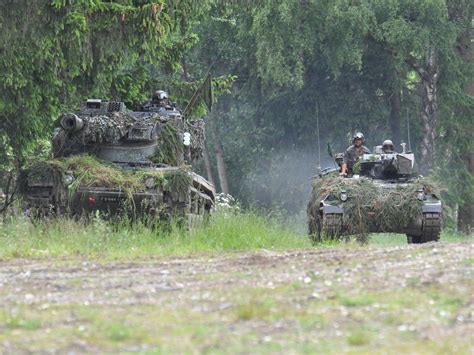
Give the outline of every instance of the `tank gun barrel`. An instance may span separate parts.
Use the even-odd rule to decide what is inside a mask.
[[[70,113],[63,115],[63,116],[60,121],[60,124],[62,128],[66,131],[70,132],[77,131],[81,130],[83,128],[84,124],[83,120],[76,115],[71,113]]]

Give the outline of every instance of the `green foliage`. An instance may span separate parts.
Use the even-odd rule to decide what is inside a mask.
[[[199,252],[243,250],[252,250],[260,248],[281,249],[311,246],[306,236],[294,234],[277,221],[255,213],[236,214],[231,218],[223,214],[214,214],[209,224],[187,231],[175,226],[170,229],[157,227],[152,229],[138,222],[132,225],[125,219],[120,223],[107,222],[99,219],[94,219],[88,223],[66,219],[62,219],[32,223],[28,220],[20,218],[0,221],[0,258],[25,257],[58,257],[80,255],[103,259],[119,258],[123,259],[144,257],[154,255],[187,255]]]
[[[456,50],[456,38],[471,25],[472,3],[464,1],[389,1],[373,0],[364,2],[342,1],[337,2],[280,0],[266,1],[249,9],[243,6],[211,7],[207,21],[201,21],[196,28],[201,41],[191,51],[188,67],[198,71],[212,58],[216,58],[216,69],[230,72],[238,76],[232,97],[225,97],[214,113],[212,124],[218,136],[208,139],[211,156],[213,141],[220,139],[224,147],[230,189],[243,203],[269,207],[285,206],[291,214],[295,209],[294,196],[281,191],[292,191],[293,185],[303,185],[314,170],[304,177],[292,175],[294,168],[278,171],[278,166],[291,164],[281,157],[296,155],[305,160],[296,169],[302,172],[308,165],[328,167],[332,162],[317,161],[316,130],[318,115],[321,136],[330,141],[337,152],[345,149],[353,132],[360,129],[365,133],[369,147],[379,144],[385,139],[393,138],[391,111],[398,112],[400,140],[407,142],[411,137],[411,149],[419,156],[423,133],[420,117],[421,78],[405,60],[411,55],[428,69],[429,65],[425,60],[430,51],[435,53],[440,71],[438,86],[440,96],[437,145],[442,152],[450,152],[449,158],[438,157],[435,164],[441,167],[441,179],[449,184],[449,203],[454,207],[467,193],[463,187],[472,186],[461,160],[463,152],[472,151],[472,139],[468,138],[472,125],[472,99],[463,92],[467,80],[472,77],[472,68],[462,63]],[[401,96],[399,109],[390,101],[395,94]],[[285,179],[289,182],[283,187],[271,182]],[[410,138],[407,133],[409,123]]]
[[[313,247],[305,234],[297,234],[279,220],[254,212],[244,212],[229,216],[224,213],[215,213],[208,224],[189,231],[176,226],[162,228],[158,225],[153,229],[139,222],[132,224],[125,218],[121,221],[110,222],[95,218],[88,222],[62,218],[32,222],[22,217],[3,218],[0,222],[0,258],[5,259],[31,257],[40,258],[87,257],[103,261],[141,259],[152,256],[175,255],[191,255],[196,253],[237,251],[265,249],[272,250],[283,250],[293,248],[306,248]],[[371,242],[377,247],[391,245],[406,245],[406,235],[372,235]],[[446,242],[459,242],[467,239],[458,234],[443,233],[440,239]],[[367,248],[349,243],[326,243],[318,247]],[[362,305],[363,300],[346,297],[341,302]]]
[[[157,163],[161,163],[177,165],[179,162],[179,157],[181,157],[183,153],[182,143],[180,142],[177,128],[171,123],[169,122],[162,125],[160,130],[159,143],[160,149],[152,156],[148,158]]]
[[[352,168],[353,173],[355,174],[359,174],[361,169],[361,161],[360,159],[356,161]]]
[[[181,200],[185,198],[190,186],[192,186],[192,177],[188,171],[183,169],[177,169],[166,173],[164,177],[165,181],[165,188],[170,191],[174,192],[178,194],[182,197]]]
[[[29,151],[33,148],[37,138],[45,136],[54,120],[63,109],[76,106],[83,97],[109,97],[111,92],[125,93],[124,85],[131,82],[127,68],[133,67],[136,63],[172,65],[179,59],[170,53],[175,50],[172,32],[177,20],[164,0],[144,1],[100,1],[84,0],[71,2],[41,0],[33,2],[22,1],[2,3],[0,7],[2,13],[0,43],[2,54],[0,62],[0,77],[2,93],[0,100],[0,135],[12,151],[13,159],[21,166]],[[138,100],[133,95],[140,97],[139,86],[135,85],[135,90],[130,90],[130,100]],[[198,5],[192,0],[181,2],[182,6],[190,9]]]
[[[6,324],[7,328],[12,329],[23,329],[31,331],[33,331],[41,328],[41,322],[35,319],[27,319],[17,317],[13,318],[7,319]]]
[[[213,156],[215,142],[222,143],[230,189],[244,204],[282,208],[292,213],[302,208],[304,202],[296,186],[307,186],[315,166],[333,165],[330,160],[317,161],[317,133],[332,144],[335,152],[345,149],[354,130],[364,131],[369,148],[387,138],[394,138],[392,112],[397,113],[401,141],[408,141],[408,120],[412,149],[418,157],[424,133],[420,118],[422,78],[408,59],[416,60],[424,69],[431,69],[429,58],[433,58],[438,70],[438,114],[436,147],[440,153],[436,158],[436,175],[449,186],[444,196],[454,213],[458,203],[469,203],[472,187],[472,176],[465,167],[463,159],[473,148],[472,132],[473,98],[465,90],[473,76],[473,65],[463,61],[458,52],[463,34],[470,33],[473,8],[472,1],[410,0],[328,1],[266,0],[256,3],[188,0],[177,2],[160,0],[80,1],[43,0],[30,3],[20,1],[1,5],[0,64],[0,167],[11,167],[13,162],[20,166],[27,157],[36,156],[35,148],[38,136],[46,141],[53,121],[61,111],[72,108],[84,97],[112,97],[125,101],[130,108],[140,108],[156,89],[165,89],[183,110],[211,67],[214,92],[221,96],[208,119],[208,152]],[[191,119],[203,116],[207,111],[202,104],[189,115]],[[392,98],[399,95],[400,106],[393,105]]]
[[[188,189],[191,184],[191,177],[186,167],[177,168],[173,170],[165,172],[151,168],[135,170],[127,170],[118,168],[110,163],[96,159],[95,157],[87,155],[80,155],[52,160],[35,162],[24,170],[28,173],[21,175],[23,179],[38,176],[49,176],[53,178],[54,182],[55,190],[59,193],[64,185],[63,180],[64,173],[69,172],[73,173],[75,180],[68,188],[73,191],[79,187],[91,188],[92,187],[104,187],[124,191],[127,197],[131,199],[134,193],[145,190],[144,181],[148,178],[153,178],[157,186],[161,185],[170,191],[182,194]]]

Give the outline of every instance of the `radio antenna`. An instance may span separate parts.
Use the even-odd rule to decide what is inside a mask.
[[[408,108],[407,106],[406,113],[407,128],[408,142],[408,151],[412,152],[411,151],[411,147],[410,130],[410,124],[409,117]]]
[[[316,114],[317,132],[317,136],[318,154],[318,170],[321,171],[321,153],[320,142],[320,138],[319,119],[319,111],[318,104],[316,101]]]

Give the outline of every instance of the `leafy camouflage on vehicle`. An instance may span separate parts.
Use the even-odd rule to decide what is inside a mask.
[[[214,187],[203,178],[192,172],[190,164],[201,157],[205,139],[204,124],[202,120],[191,122],[185,120],[174,107],[167,111],[153,112],[148,111],[128,112],[122,103],[94,100],[89,100],[84,103],[80,112],[63,114],[58,121],[59,126],[53,139],[53,160],[34,162],[19,175],[19,185],[26,202],[26,209],[31,212],[37,211],[39,215],[60,214],[83,215],[99,210],[105,215],[130,214],[135,216],[150,215],[168,219],[179,216],[189,220],[193,223],[210,213],[214,204]]]
[[[356,164],[359,175],[340,177],[338,169],[324,172],[314,179],[311,198],[308,204],[308,219],[309,231],[312,238],[317,241],[327,238],[332,239],[344,236],[355,235],[359,241],[366,242],[370,232],[385,233],[407,233],[408,241],[418,243],[438,240],[441,228],[442,210],[439,186],[431,180],[427,178],[413,176],[414,154],[379,154],[367,154]]]

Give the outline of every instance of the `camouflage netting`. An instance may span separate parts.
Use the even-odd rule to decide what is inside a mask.
[[[356,235],[358,239],[362,241],[366,240],[368,228],[371,224],[375,224],[377,230],[384,232],[398,231],[406,227],[411,221],[421,217],[421,208],[422,202],[417,199],[417,192],[421,189],[439,196],[439,189],[435,183],[426,178],[415,179],[409,183],[394,185],[390,188],[384,187],[383,181],[372,180],[367,178],[349,179],[336,176],[329,176],[322,178],[314,179],[311,199],[308,205],[308,213],[310,229],[314,230],[319,217],[318,213],[321,200],[333,192],[337,197],[343,190],[348,193],[348,200],[343,204],[344,212],[343,224],[344,234],[351,235]],[[374,212],[369,218],[368,211]]]
[[[203,157],[203,152],[205,144],[205,125],[204,120],[200,119],[187,124],[187,128],[191,134],[191,143],[190,147],[191,159],[193,161],[198,160]]]
[[[147,158],[156,163],[163,163],[167,164],[178,165],[181,163],[183,152],[183,145],[178,134],[178,128],[170,122],[161,125],[160,134],[158,140],[159,146],[159,150],[153,155]]]
[[[166,190],[174,192],[178,195],[178,199],[181,201],[185,201],[188,190],[192,183],[192,178],[190,174],[186,171],[181,169],[179,169],[171,173],[165,174],[164,185]]]
[[[181,136],[178,128],[173,121],[170,121],[162,124],[158,140],[159,144],[159,149],[155,155],[149,157],[150,160],[156,163],[163,163],[167,164],[178,165],[182,163],[182,158],[184,150],[184,147]],[[185,122],[183,130],[191,134],[190,149],[190,160],[194,161],[202,158],[205,141],[205,128],[204,121],[200,120],[192,122]]]
[[[133,116],[132,118],[128,113],[114,112],[110,116],[102,115],[89,117],[85,124],[83,129],[77,133],[77,137],[84,143],[110,143],[115,144],[123,137],[127,134],[128,130],[134,122]]]
[[[63,172],[59,166],[42,161],[38,161],[20,172],[17,180],[18,188],[21,195],[25,196],[27,193],[28,185],[35,181],[44,181],[44,177],[47,177],[47,183],[53,186],[52,197],[53,201],[61,205],[67,201],[68,195],[67,189],[65,189],[63,181]]]
[[[91,116],[84,120],[84,128],[79,131],[72,134],[61,129],[58,131],[53,140],[53,152],[54,156],[60,156],[67,146],[68,140],[71,140],[76,143],[81,145],[93,143],[108,143],[115,144],[126,135],[129,129],[135,121],[133,117],[126,113],[114,112],[110,116],[106,115]],[[69,143],[70,146],[72,142]]]
[[[185,166],[180,167],[174,170],[157,170],[153,168],[145,168],[138,170],[127,170],[118,168],[109,163],[101,161],[89,155],[82,155],[52,160],[35,162],[24,171],[19,177],[19,183],[21,187],[26,188],[26,179],[33,179],[48,176],[52,184],[55,195],[54,198],[56,202],[65,201],[68,193],[75,190],[80,187],[102,187],[114,189],[122,191],[131,199],[134,192],[145,191],[144,181],[149,178],[153,178],[155,182],[155,186],[162,186],[167,190],[180,195],[185,194],[192,183],[192,179],[189,173],[189,167]],[[63,177],[66,172],[72,172],[76,180],[69,186],[69,190],[64,188]]]

